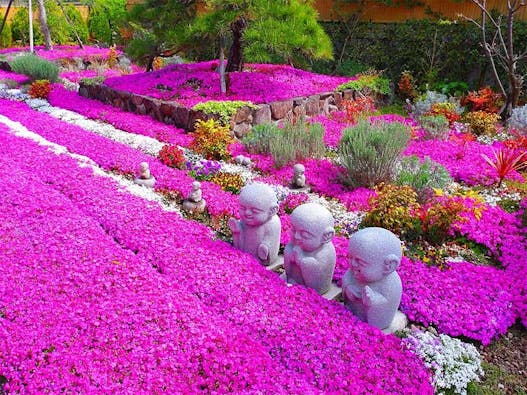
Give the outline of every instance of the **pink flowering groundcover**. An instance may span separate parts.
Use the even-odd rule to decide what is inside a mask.
[[[301,287],[289,287],[251,258],[225,243],[213,240],[202,225],[178,217],[127,193],[117,193],[112,181],[96,176],[64,155],[58,156],[35,144],[10,135],[0,127],[0,163],[11,168],[17,176],[11,180],[7,174],[0,176],[9,191],[0,197],[7,220],[1,223],[3,241],[0,286],[9,299],[3,299],[0,329],[3,333],[1,374],[8,379],[7,390],[36,393],[70,388],[85,393],[215,392],[220,393],[330,393],[433,394],[429,374],[418,359],[407,351],[397,338],[383,335],[377,330],[357,321],[343,307],[320,298],[316,293]],[[19,229],[26,229],[22,238]]]
[[[102,59],[106,59],[110,53],[110,48],[100,48],[92,46],[83,46],[83,47],[64,45],[54,46],[52,50],[46,50],[44,46],[39,45],[34,47],[34,53],[41,58],[52,61],[62,59],[76,58],[85,59],[93,59],[97,58]],[[14,47],[10,48],[0,49],[0,55],[3,55],[10,59],[16,54],[22,53],[24,52],[29,53],[29,47]],[[123,52],[119,50],[116,50],[117,55]]]
[[[248,64],[242,72],[229,72],[230,88],[225,96],[220,89],[220,76],[217,70],[219,61],[211,61],[197,63],[172,65],[153,72],[136,74],[128,76],[107,78],[104,84],[114,89],[152,97],[159,99],[176,102],[187,107],[193,107],[195,104],[211,100],[235,100],[250,101],[255,104],[288,99],[324,92],[334,91],[338,86],[350,80],[350,77],[336,77],[312,73],[284,65],[260,64]]]

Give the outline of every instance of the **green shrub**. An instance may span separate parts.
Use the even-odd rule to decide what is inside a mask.
[[[6,48],[11,46],[12,42],[12,33],[10,25],[6,23],[1,33],[0,34],[0,48]]]
[[[449,130],[449,122],[447,118],[443,115],[424,115],[419,117],[418,121],[424,132],[424,138],[428,140],[432,139],[445,140],[447,137]]]
[[[26,75],[30,77],[34,80],[48,80],[51,82],[56,82],[58,78],[58,73],[59,71],[58,66],[33,54],[20,56],[11,61],[10,64],[13,70],[17,73]]]
[[[24,8],[19,8],[14,15],[11,23],[12,39],[16,42],[22,45],[29,45],[29,15],[28,10],[25,6]],[[36,20],[34,20],[33,30],[34,40],[34,44],[43,44],[43,38],[38,24],[36,24]]]
[[[244,107],[257,108],[254,104],[248,101],[219,101],[212,100],[205,102],[196,104],[193,108],[193,110],[202,111],[207,114],[214,114],[219,116],[220,122],[224,125],[228,125],[232,117],[240,108]]]
[[[93,39],[109,45],[114,44],[114,37],[118,37],[118,30],[121,21],[126,15],[126,0],[95,0],[90,10],[88,22],[89,33]]]
[[[387,95],[391,93],[389,81],[388,79],[382,77],[378,74],[366,72],[366,73],[359,75],[358,79],[352,80],[340,85],[337,89],[339,91],[346,89],[352,89],[357,91],[361,91],[365,89],[368,89],[375,93],[380,94]]]
[[[321,157],[325,151],[325,145],[323,140],[324,130],[321,124],[317,123],[312,124],[307,123],[302,116],[294,123],[287,121],[280,132],[276,134],[276,138],[271,139],[270,144],[270,152],[273,158],[274,164],[278,169],[292,162],[301,160],[310,157]]]
[[[82,42],[85,43],[89,40],[89,36],[88,27],[85,21],[84,21],[80,12],[74,5],[70,4],[65,6],[65,11],[68,18],[72,25],[68,25],[68,29],[67,29],[69,41],[76,41],[75,33],[77,34]]]
[[[253,153],[262,154],[266,154],[271,152],[270,145],[271,140],[275,138],[280,132],[279,128],[271,123],[255,125],[247,135],[243,137],[242,142],[246,148],[248,152]]]
[[[434,188],[438,188],[442,189],[447,185],[452,182],[449,172],[440,164],[431,160],[428,156],[422,162],[417,156],[413,155],[412,156],[402,158],[400,165],[400,169],[397,174],[395,181],[397,185],[408,185],[412,187],[420,194]]]
[[[370,122],[362,119],[355,125],[345,129],[339,147],[339,154],[341,161],[347,172],[346,182],[355,187],[363,186],[368,187],[373,187],[378,183],[390,181],[393,177],[398,157],[407,145],[411,135],[410,127],[398,122],[388,123],[382,121]]]

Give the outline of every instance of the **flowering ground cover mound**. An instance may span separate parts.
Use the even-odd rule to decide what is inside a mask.
[[[101,48],[90,46],[85,46],[82,48],[75,46],[64,45],[54,46],[52,50],[46,50],[44,46],[40,45],[34,47],[34,53],[41,58],[52,61],[62,59],[67,59],[78,58],[87,60],[90,59],[106,59],[112,49],[106,48]],[[0,49],[0,55],[3,55],[10,59],[16,54],[23,52],[29,52],[29,47],[12,47],[10,48]],[[122,54],[121,50],[115,50],[117,54]]]
[[[199,63],[172,65],[157,71],[105,79],[104,84],[116,90],[125,91],[169,101],[174,101],[186,107],[191,107],[198,103],[213,100],[233,100],[250,101],[255,104],[288,99],[324,92],[333,91],[341,84],[351,79],[346,77],[335,77],[311,73],[285,65],[257,64],[246,65],[246,71],[229,73],[230,88],[226,95],[222,95],[220,88],[220,75],[216,70],[218,66],[217,60]]]
[[[3,307],[4,316],[15,320],[0,319],[0,328],[10,335],[9,341],[1,343],[8,358],[2,361],[9,389],[48,390],[47,382],[62,388],[108,392],[145,391],[243,393],[397,393],[431,394],[430,376],[419,361],[393,336],[388,337],[356,320],[343,307],[320,298],[317,294],[301,287],[287,287],[278,277],[226,243],[212,240],[203,226],[180,218],[127,193],[117,193],[113,182],[92,175],[89,169],[79,168],[73,160],[9,135],[2,130],[0,158],[25,180],[17,189],[18,177],[11,183],[2,203],[10,206],[9,219],[2,224],[6,241],[0,253],[10,259],[4,270],[15,271],[0,280],[3,287],[12,286],[15,300]],[[45,281],[33,275],[31,259],[23,259],[34,245]],[[14,241],[16,229],[27,224],[30,236],[21,247]],[[24,274],[28,281],[3,282],[17,277],[17,264],[31,266]],[[19,195],[34,191],[22,199],[27,210],[19,210]],[[37,315],[36,332],[28,323],[33,315]],[[40,225],[47,220],[49,211],[49,225],[39,232]],[[209,328],[200,326],[204,319],[206,314]]]
[[[0,82],[5,81],[10,81],[8,80],[14,81],[19,84],[23,84],[24,83],[29,82],[30,78],[28,76],[12,72],[5,71],[0,69]]]

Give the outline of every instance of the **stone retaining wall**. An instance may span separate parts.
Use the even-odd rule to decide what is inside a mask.
[[[168,124],[172,124],[185,130],[192,131],[195,123],[199,119],[207,120],[216,116],[200,111],[196,111],[173,102],[164,101],[145,96],[133,94],[129,92],[115,90],[103,84],[86,84],[81,81],[79,91],[80,96],[96,99],[130,112],[150,115],[155,119]],[[305,97],[300,97],[257,105],[256,109],[245,107],[240,108],[232,119],[232,126],[236,136],[241,137],[250,131],[253,125],[278,121],[290,116],[302,114],[309,116],[317,115],[323,113],[329,113],[341,107],[343,99],[353,99],[356,91],[346,90],[342,92],[326,92]]]

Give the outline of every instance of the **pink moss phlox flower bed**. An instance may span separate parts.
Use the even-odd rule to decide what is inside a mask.
[[[121,130],[140,135],[151,137],[163,142],[188,147],[193,139],[192,135],[172,125],[168,125],[154,120],[149,116],[130,113],[122,110],[111,105],[105,104],[97,100],[90,99],[80,96],[76,93],[65,89],[62,85],[54,84],[51,92],[48,98],[49,102],[54,106],[74,111],[90,119],[99,120],[106,122]]]
[[[407,155],[415,155],[422,159],[427,156],[434,161],[439,163],[444,166],[455,180],[461,181],[470,186],[477,185],[491,185],[497,181],[497,175],[496,170],[487,163],[482,156],[482,154],[486,155],[490,158],[494,158],[493,150],[497,150],[502,146],[502,142],[496,142],[491,146],[482,144],[476,141],[463,144],[450,140],[448,141],[428,140],[424,141],[417,141],[413,140],[402,154]],[[514,172],[505,177],[508,179],[524,180],[518,173]]]
[[[56,156],[43,148],[10,136],[2,136],[1,158],[24,182],[14,179],[1,199],[10,220],[1,222],[2,237],[7,237],[0,252],[9,263],[0,269],[10,274],[0,277],[0,283],[13,298],[1,311],[13,320],[0,319],[0,329],[9,335],[8,341],[0,343],[5,357],[1,363],[10,388],[30,387],[35,392],[57,388],[78,388],[80,392],[145,392],[290,393],[433,394],[429,375],[415,355],[409,353],[396,337],[383,335],[377,330],[357,321],[343,306],[324,300],[314,292],[298,286],[289,287],[250,257],[225,243],[212,240],[201,225],[178,217],[129,194],[116,192],[114,182],[94,176],[86,169],[81,169],[69,158]],[[27,225],[27,242],[18,243],[17,229]],[[41,278],[33,273],[33,267],[40,268]],[[19,275],[24,265],[31,267]],[[26,259],[28,252],[37,260]]]
[[[78,83],[81,79],[88,78],[92,78],[101,76],[105,78],[114,77],[118,77],[123,75],[122,71],[118,69],[106,69],[101,73],[97,71],[93,70],[70,71],[60,72],[59,77],[66,79],[72,82]],[[144,70],[138,68],[133,66],[134,72],[140,72]]]
[[[11,119],[19,122],[29,129],[58,144],[66,146],[70,151],[87,156],[93,160],[102,168],[108,170],[118,170],[122,172],[135,174],[140,162],[149,162],[152,173],[156,178],[156,188],[179,192],[180,197],[185,197],[190,192],[193,179],[184,171],[167,167],[157,159],[136,150],[126,145],[89,132],[77,126],[69,124],[45,114],[30,110],[28,106],[24,103],[0,99],[0,112]],[[202,188],[203,196],[206,200],[209,213],[213,216],[234,215],[239,211],[232,194],[221,190],[219,185],[209,182],[202,182]]]
[[[256,104],[280,100],[285,100],[334,90],[343,83],[349,81],[350,77],[336,77],[312,73],[284,65],[260,64],[247,64],[245,72],[230,72],[230,91],[224,96],[220,90],[220,74],[215,71],[218,66],[218,60],[199,63],[172,65],[156,71],[106,79],[104,83],[115,90],[125,91],[169,101],[175,101],[186,107],[193,107],[195,104],[211,100],[237,100],[250,101]]]
[[[0,69],[0,81],[5,79],[6,80],[12,80],[18,83],[18,84],[22,84],[26,83],[30,81],[30,79],[28,76],[21,74],[17,74],[19,73],[5,71]]]
[[[82,49],[77,46],[72,46],[64,45],[54,46],[52,50],[46,50],[44,46],[40,45],[34,47],[34,53],[41,58],[52,61],[54,60],[70,58],[77,58],[86,59],[95,58],[106,59],[110,52],[110,48],[99,48],[91,46],[86,46]],[[0,50],[0,54],[8,55],[21,52],[25,52],[29,53],[29,47],[14,47]],[[118,55],[123,52],[119,50],[116,50]]]

